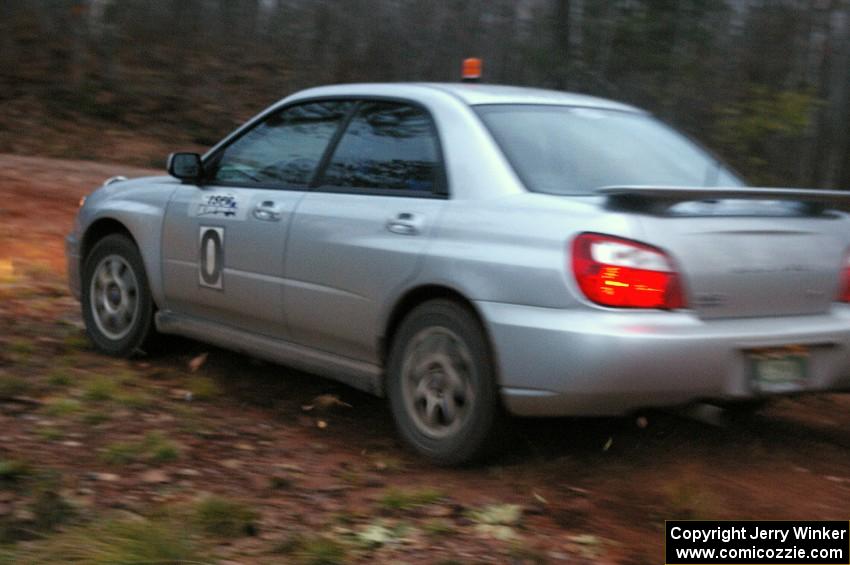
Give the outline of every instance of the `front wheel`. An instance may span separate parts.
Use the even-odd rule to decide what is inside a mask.
[[[83,269],[81,306],[87,334],[98,351],[115,356],[128,356],[151,345],[155,335],[153,319],[155,308],[150,292],[142,258],[134,242],[124,235],[114,233],[97,242],[84,261]]]
[[[404,319],[393,339],[388,364],[387,391],[396,425],[403,439],[416,450],[438,464],[455,465],[466,463],[480,458],[489,452],[501,414],[497,387],[489,345],[477,319],[468,308],[448,300],[433,300],[417,307]]]

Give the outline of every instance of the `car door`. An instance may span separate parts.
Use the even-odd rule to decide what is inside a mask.
[[[427,111],[416,105],[393,101],[361,101],[317,180],[316,187],[299,202],[290,233],[285,269],[287,284],[284,301],[293,339],[298,343],[364,361],[377,362],[376,347],[377,326],[382,305],[414,276],[436,220],[446,201],[446,182],[435,125]]]
[[[273,337],[285,338],[287,334],[283,305],[283,273],[286,238],[295,208],[314,178],[317,167],[342,121],[353,106],[352,102],[329,101],[294,105],[267,115],[205,161],[205,183],[201,186],[183,185],[175,193],[167,209],[163,234],[164,288],[167,308],[175,312]]]

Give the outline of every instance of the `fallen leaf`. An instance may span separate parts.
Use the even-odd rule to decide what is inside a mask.
[[[392,532],[384,526],[374,524],[368,526],[362,531],[357,534],[359,540],[369,545],[383,545],[393,540]]]
[[[178,400],[185,400],[189,397],[191,397],[191,392],[183,389],[172,389],[168,392],[170,397]]]
[[[453,515],[453,509],[447,506],[443,505],[430,505],[423,510],[424,514],[431,517],[447,517]]]
[[[7,259],[0,259],[0,281],[5,282],[12,282],[14,279],[14,270],[13,265],[11,260]]]
[[[381,523],[374,523],[368,525],[364,528],[356,533],[357,540],[366,546],[375,547],[393,543],[398,543],[406,541],[404,536],[407,529],[401,525],[390,528]]]
[[[275,467],[288,471],[298,473],[303,473],[304,469],[296,464],[286,463],[275,464]]]
[[[140,477],[142,482],[151,484],[160,483],[164,483],[169,482],[169,477],[164,471],[155,469],[144,472]]]
[[[568,539],[577,545],[582,556],[592,560],[597,561],[602,552],[604,551],[602,546],[604,542],[602,538],[589,534],[581,534],[570,536]]]
[[[522,506],[514,504],[494,504],[475,510],[470,513],[470,519],[481,524],[502,525],[513,525],[518,524],[522,516]]]
[[[237,469],[242,466],[242,462],[236,459],[228,459],[226,460],[220,461],[220,465],[226,468],[231,469]]]
[[[320,411],[327,411],[336,406],[349,408],[353,407],[349,404],[340,400],[338,396],[330,394],[324,394],[316,397],[312,400],[310,404],[302,405],[302,410],[306,412],[315,410]]]
[[[34,513],[30,510],[23,508],[19,508],[14,511],[14,519],[19,522],[30,523],[35,521],[36,517]]]
[[[188,367],[190,372],[195,372],[199,370],[206,362],[209,354],[205,352],[195,357],[189,362]]]
[[[482,535],[503,541],[510,541],[515,539],[517,535],[513,528],[504,525],[490,524],[477,524],[475,527],[476,532]]]
[[[569,538],[572,542],[582,545],[597,545],[600,543],[600,539],[598,537],[591,534],[581,534],[577,535],[574,535]]]

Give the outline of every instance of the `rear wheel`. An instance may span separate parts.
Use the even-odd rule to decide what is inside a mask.
[[[153,319],[155,308],[150,292],[141,256],[134,242],[123,234],[112,234],[97,242],[84,261],[81,298],[82,314],[88,335],[98,351],[117,356],[128,356],[151,345],[156,335]]]
[[[418,306],[403,321],[393,339],[388,365],[387,388],[392,411],[400,434],[406,442],[419,452],[438,464],[455,465],[470,462],[488,454],[500,415],[498,393],[489,346],[477,319],[468,308],[448,300],[434,300]]]

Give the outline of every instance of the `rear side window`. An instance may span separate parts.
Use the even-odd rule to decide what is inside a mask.
[[[218,184],[302,187],[308,186],[328,144],[352,106],[352,102],[329,101],[305,104],[289,107],[271,115],[231,144],[221,153],[208,180]]]
[[[431,192],[436,190],[441,169],[439,148],[433,124],[430,117],[424,110],[408,104],[391,102],[364,102],[353,117],[338,145],[324,173],[322,186],[351,189],[420,192]]]

